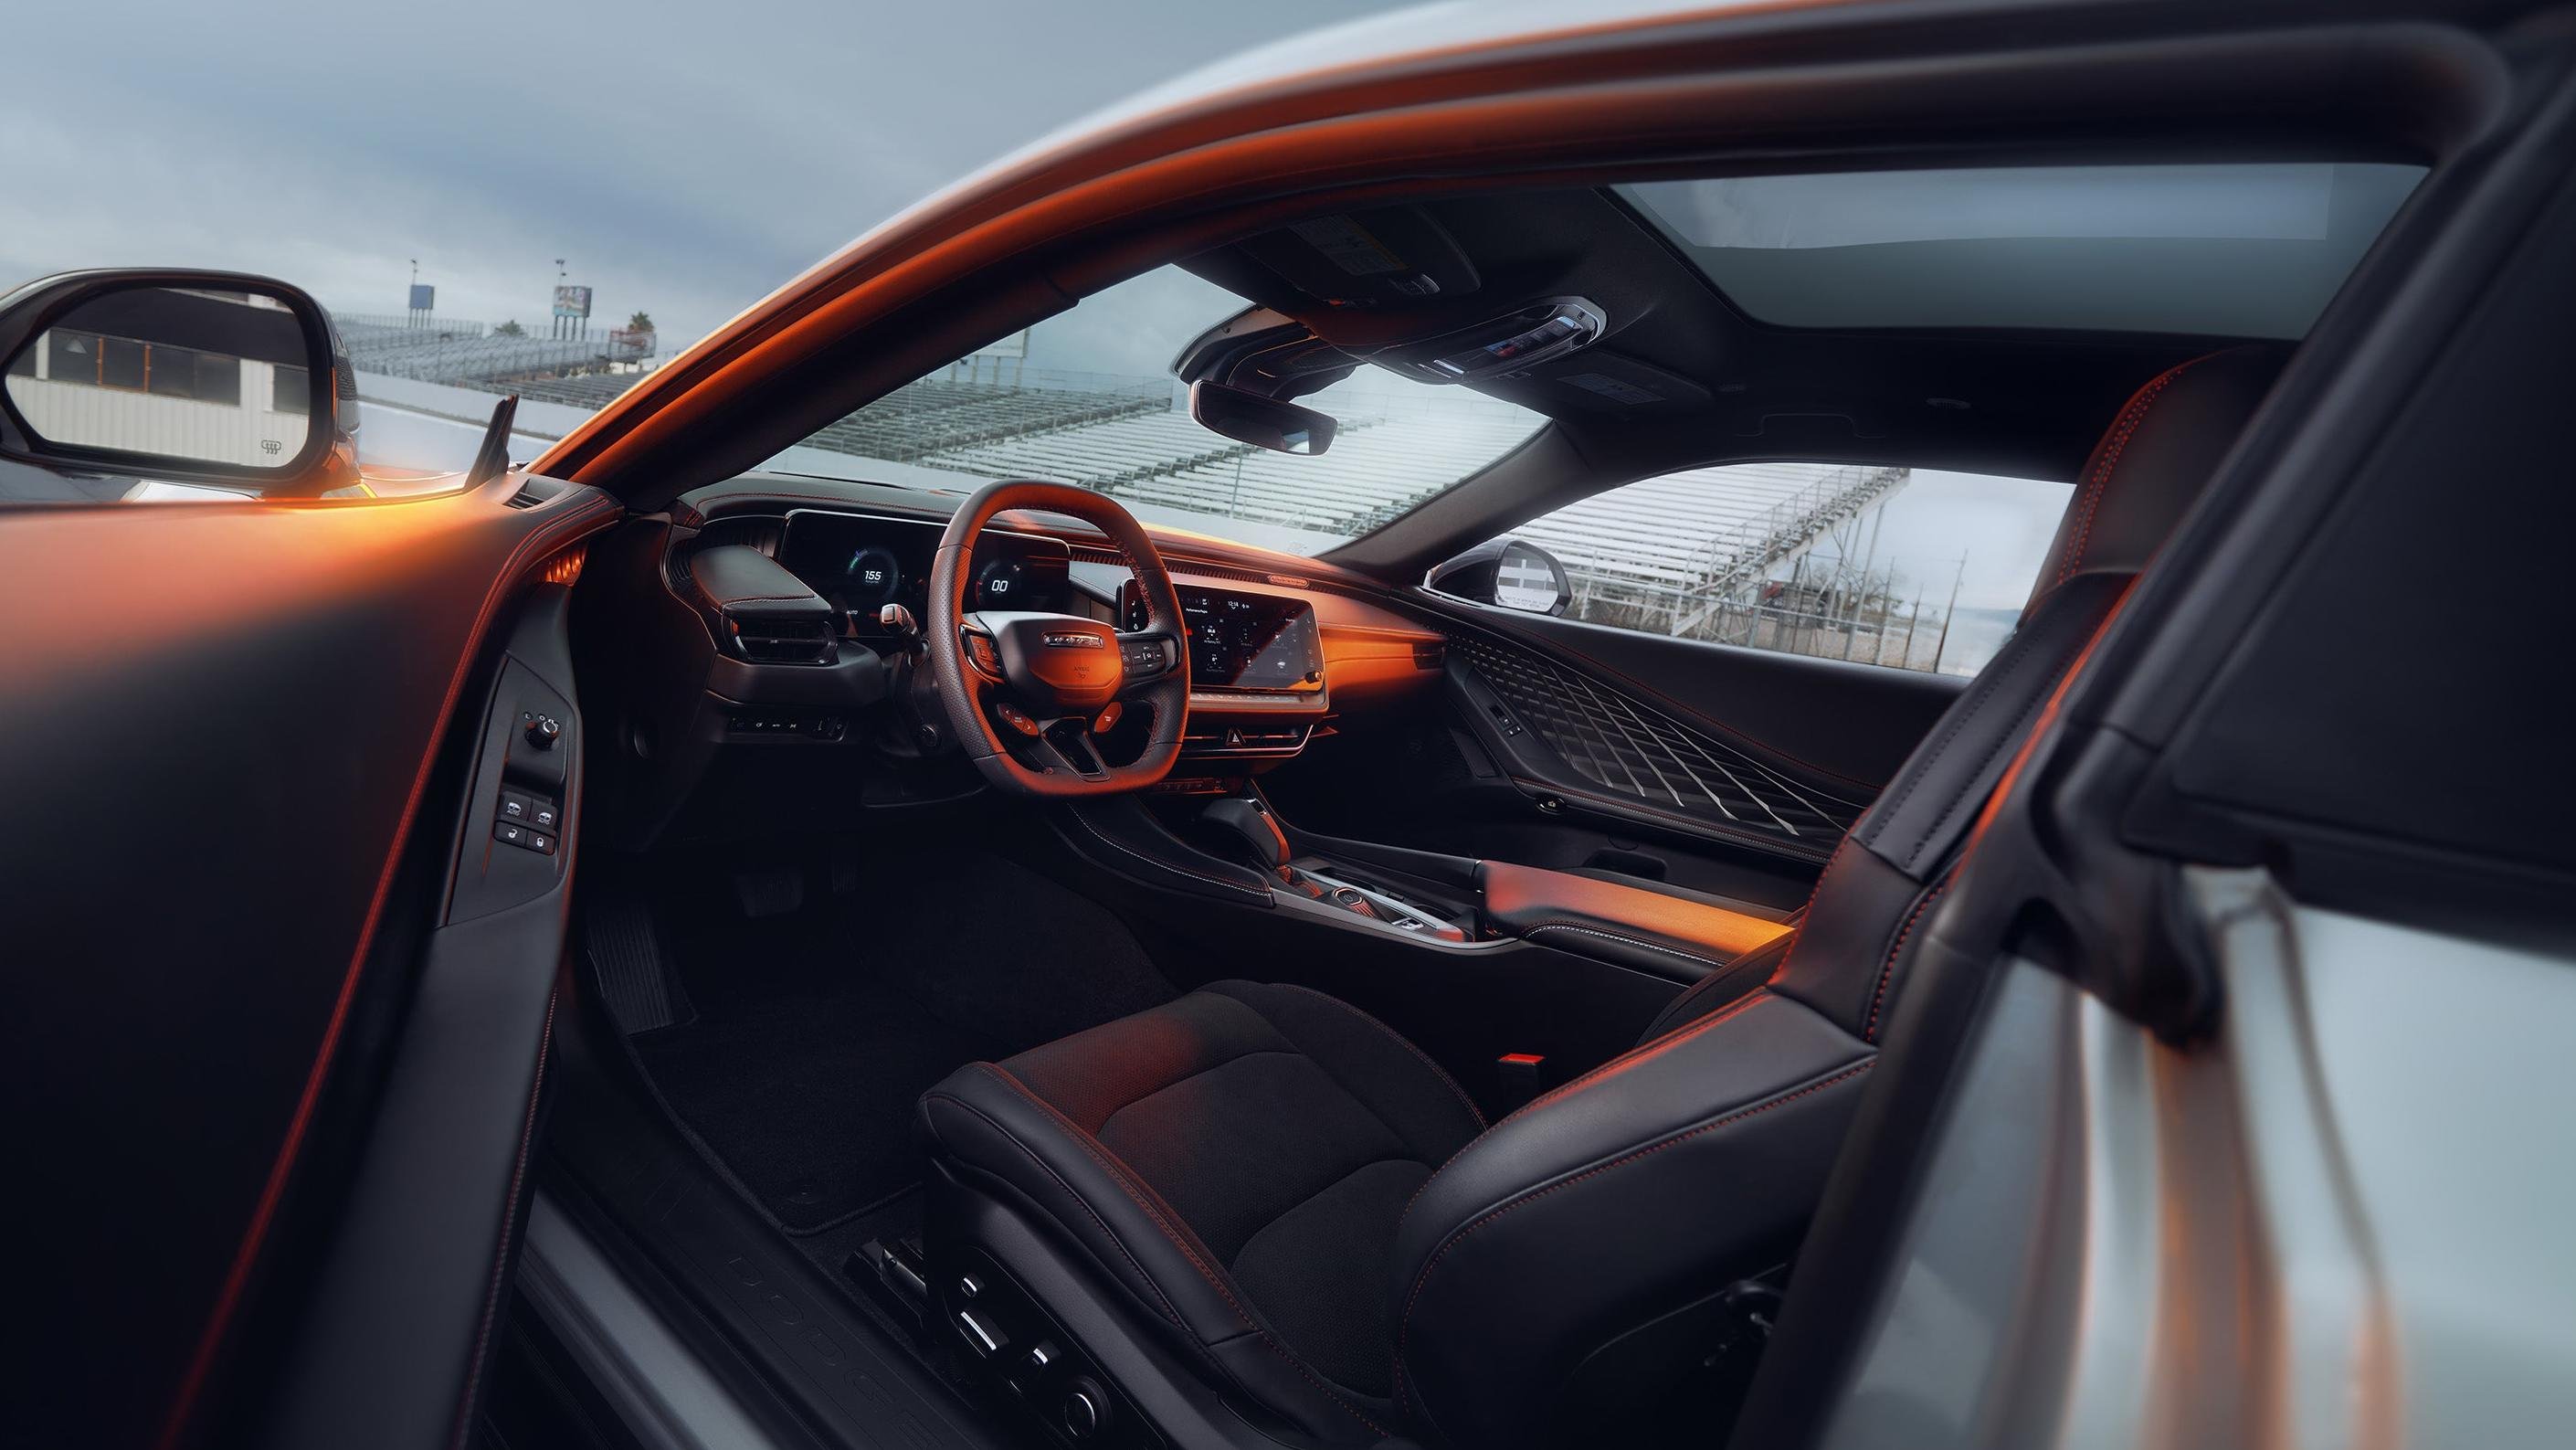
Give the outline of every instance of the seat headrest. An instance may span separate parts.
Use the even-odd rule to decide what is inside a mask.
[[[2026,613],[2057,586],[2082,573],[2137,573],[2143,569],[2187,510],[2269,390],[2287,357],[2286,347],[2249,345],[2208,354],[2165,371],[2142,387],[2125,404],[2088,459],[2039,574]]]

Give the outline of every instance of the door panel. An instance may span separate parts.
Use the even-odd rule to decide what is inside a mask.
[[[1358,720],[1264,782],[1292,820],[1311,829],[1553,869],[1595,868],[1788,909],[1796,907],[1836,843],[1967,682],[1956,678],[1676,639],[1422,596],[1448,639],[1445,688],[1436,716],[1397,730]]]
[[[1573,656],[1622,690],[1693,719],[1790,776],[1865,804],[1897,772],[1932,724],[1968,684],[1968,678],[1703,642],[1540,615],[1479,608],[1472,617],[1489,628]]]
[[[46,1245],[12,1331],[42,1326],[13,1362],[11,1424],[95,1444],[148,1443],[171,1426],[222,1439],[201,1417],[247,1406],[300,1309],[333,1224],[388,1073],[421,1008],[421,939],[443,915],[442,880],[474,755],[470,739],[437,771],[455,714],[495,677],[498,629],[537,578],[621,510],[603,493],[575,487],[520,507],[517,475],[467,494],[376,505],[264,503],[66,509],[0,521],[0,606],[13,623],[0,649],[0,792],[12,824],[0,852],[0,934],[12,966],[13,1007],[0,1039],[31,1192],[14,1197],[23,1242]]]

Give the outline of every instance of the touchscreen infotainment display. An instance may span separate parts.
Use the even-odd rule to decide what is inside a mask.
[[[1311,605],[1302,600],[1182,587],[1176,591],[1189,632],[1193,688],[1285,690],[1320,682],[1322,665],[1316,622]]]

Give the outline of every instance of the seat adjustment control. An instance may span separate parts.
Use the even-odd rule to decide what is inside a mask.
[[[961,1310],[956,1313],[956,1322],[971,1346],[979,1356],[989,1357],[1004,1348],[1009,1342],[1007,1337],[978,1319],[972,1311]]]
[[[1088,1441],[1098,1437],[1106,1427],[1109,1413],[1107,1396],[1098,1385],[1086,1378],[1078,1379],[1067,1391],[1060,1406],[1060,1422],[1067,1435],[1077,1441]]]

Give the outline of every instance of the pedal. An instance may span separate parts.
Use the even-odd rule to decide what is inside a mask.
[[[757,919],[793,913],[802,906],[805,895],[805,875],[798,865],[764,868],[748,868],[737,871],[732,879],[737,904],[745,917]]]

